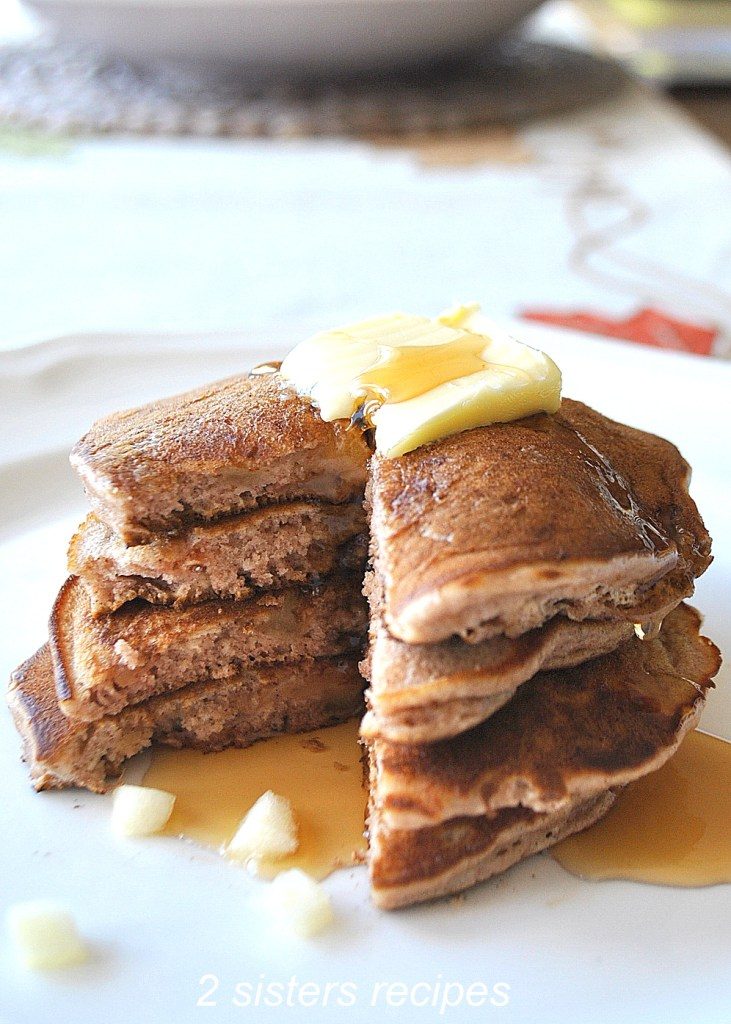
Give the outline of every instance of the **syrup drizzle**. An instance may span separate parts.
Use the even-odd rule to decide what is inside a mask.
[[[394,347],[387,345],[379,346],[378,355],[371,365],[353,380],[354,390],[363,392],[365,401],[387,402],[394,404],[416,398],[444,384],[483,371],[492,365],[481,355],[486,347],[486,339],[478,335],[465,335],[456,340],[434,345]]]
[[[370,366],[355,377],[352,382],[353,393],[361,396],[358,406],[350,419],[349,427],[369,431],[375,427],[374,416],[384,403],[394,404],[419,397],[439,386],[487,369],[491,364],[481,355],[487,343],[485,338],[466,335],[456,340],[434,345],[396,347],[383,344],[378,347],[378,354]]]

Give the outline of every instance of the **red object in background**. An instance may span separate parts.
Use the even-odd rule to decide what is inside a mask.
[[[575,312],[559,313],[546,310],[526,310],[521,313],[523,319],[569,328],[578,331],[613,337],[655,347],[704,355],[711,354],[714,342],[718,335],[718,330],[678,320],[652,308],[646,308],[625,319],[610,318],[586,312]]]

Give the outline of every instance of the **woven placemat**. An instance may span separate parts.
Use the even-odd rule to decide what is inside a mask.
[[[160,64],[139,66],[83,48],[40,40],[31,44],[0,47],[0,124],[67,133],[122,132],[148,134],[300,137],[330,135],[358,136],[440,132],[498,124],[510,124],[554,114],[604,99],[618,90],[627,79],[617,63],[580,51],[551,44],[512,40],[493,49],[478,62],[432,67],[412,74],[314,82],[271,82],[258,88],[247,82],[198,76],[190,67]]]

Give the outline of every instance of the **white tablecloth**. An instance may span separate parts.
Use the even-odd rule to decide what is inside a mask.
[[[485,159],[465,166],[425,164],[419,150],[339,141],[227,141],[105,138],[55,141],[0,131],[0,347],[12,347],[30,338],[84,330],[232,330],[244,325],[300,317],[328,324],[391,309],[434,312],[455,300],[479,300],[493,316],[515,316],[527,309],[587,310],[620,317],[650,305],[669,315],[719,328],[715,351],[727,351],[731,334],[731,227],[728,216],[731,160],[722,148],[689,122],[666,99],[639,86],[608,104],[524,129],[508,147],[486,147]]]

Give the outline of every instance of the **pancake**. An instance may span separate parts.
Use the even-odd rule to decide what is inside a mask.
[[[9,704],[24,746],[24,755],[36,790],[80,786],[103,793],[117,777],[125,760],[149,746],[153,742],[212,751],[232,746],[242,747],[277,733],[306,731],[335,724],[359,714],[362,708],[362,685],[355,657],[308,660],[277,666],[249,666],[235,677],[201,683],[161,695],[92,722],[72,721],[60,711],[57,702],[50,651],[47,644],[13,674],[8,695]]]
[[[360,731],[365,739],[380,737],[393,743],[420,744],[454,736],[471,728],[490,716],[510,699],[518,687],[540,671],[572,666],[611,652],[634,634],[634,625],[619,620],[574,622],[557,616],[546,625],[517,638],[497,637],[478,644],[469,644],[457,638],[430,645],[412,645],[393,639],[379,619],[372,623],[368,654],[360,669],[370,684],[366,694],[368,709]]]
[[[347,429],[347,422],[328,423],[275,372],[239,376],[99,420],[74,447],[70,461],[82,478],[94,510],[128,545],[151,541],[155,532],[177,532],[194,523],[212,520],[281,500],[316,499],[337,503],[361,499],[370,449],[360,431]]]
[[[292,588],[243,601],[211,601],[181,609],[156,607],[138,601],[102,618],[93,618],[85,589],[74,576],[61,589],[50,620],[50,644],[60,705],[65,714],[88,721],[112,714],[158,693],[208,679],[232,677],[249,665],[295,662],[301,659],[360,653],[367,622],[366,608],[357,582],[335,579],[315,589]]]
[[[558,613],[574,619],[620,618],[632,622],[675,604],[692,593],[694,581],[710,564],[710,539],[688,491],[689,467],[675,447],[665,440],[612,421],[581,404],[565,398],[558,413],[476,428],[393,459],[373,456],[368,492],[373,563],[382,588],[385,624],[393,636],[409,643],[435,643],[457,634],[474,643],[499,634],[517,636],[539,626]],[[666,586],[649,600],[646,591],[663,578]]]
[[[656,640],[629,640],[611,654],[573,668],[540,673],[519,688],[513,699],[481,725],[452,739],[424,745],[399,745],[376,739],[369,744],[371,783],[369,823],[371,881],[376,904],[394,907],[452,892],[483,878],[585,826],[610,807],[612,791],[660,767],[671,756],[688,730],[696,725],[721,657],[713,644],[699,635],[700,616],[683,604],[666,619]]]
[[[292,584],[316,585],[333,572],[352,571],[360,575],[365,557],[365,515],[361,503],[338,505],[311,502],[291,502],[259,509],[236,517],[194,527],[177,536],[159,535],[147,544],[129,546],[95,515],[89,515],[72,539],[69,551],[69,572],[81,578],[89,596],[92,616],[108,613],[137,598],[156,604],[183,606],[215,598],[243,600],[258,590],[279,589]]]
[[[593,824],[611,808],[616,795],[610,790],[586,801],[572,801],[563,810],[549,814],[539,814],[524,808],[506,809],[494,817],[464,817],[450,820],[434,827],[417,830],[384,830],[378,818],[372,818],[369,834],[371,896],[377,906],[388,911],[457,893],[506,870],[518,862]]]
[[[378,739],[371,744],[376,775],[376,809],[386,825],[393,828],[419,828],[464,815],[493,815],[507,807],[522,806],[541,813],[557,811],[573,798],[587,799],[608,788],[622,785],[661,766],[676,747],[686,730],[695,724],[720,661],[716,647],[699,635],[700,615],[683,604],[666,618],[656,640],[631,639],[606,656],[569,668],[540,673],[520,687],[511,701],[480,725],[451,739],[423,745],[394,744]]]

